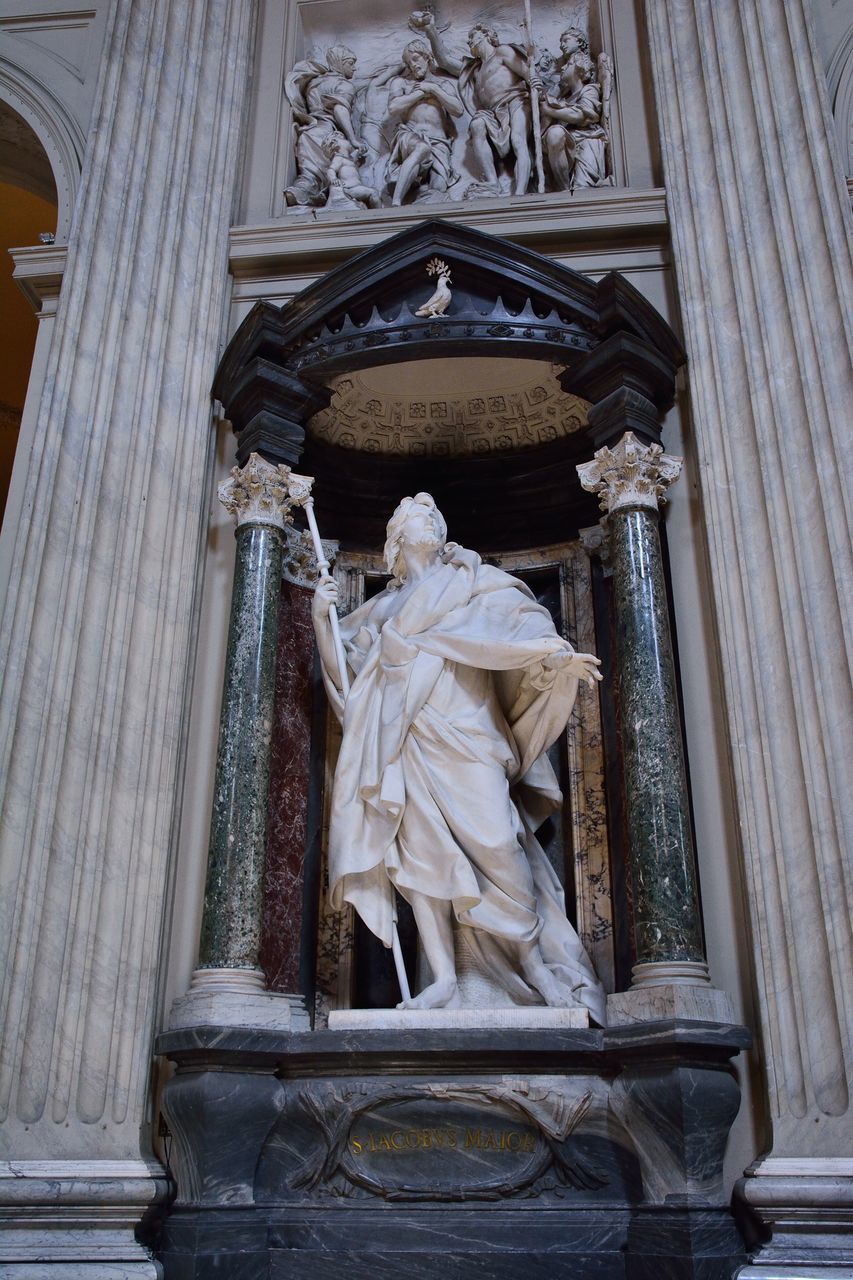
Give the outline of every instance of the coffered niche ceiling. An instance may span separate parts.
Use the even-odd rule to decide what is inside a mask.
[[[331,403],[311,419],[307,429],[318,439],[345,449],[374,453],[408,455],[414,457],[449,458],[531,448],[574,433],[586,425],[587,402],[562,390],[558,380],[559,367],[545,362],[477,357],[462,361],[451,359],[434,359],[373,368],[340,376],[333,381]]]

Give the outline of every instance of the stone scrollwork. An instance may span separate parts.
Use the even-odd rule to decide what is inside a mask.
[[[292,1191],[339,1196],[377,1196],[403,1202],[427,1199],[496,1201],[509,1197],[534,1195],[565,1186],[596,1193],[608,1184],[610,1171],[599,1168],[582,1149],[573,1147],[572,1134],[606,1110],[606,1099],[591,1079],[576,1081],[549,1080],[542,1085],[519,1081],[484,1084],[451,1083],[404,1086],[316,1082],[292,1092],[283,1120],[300,1134],[303,1159],[286,1177]]]
[[[316,585],[319,572],[318,564],[310,533],[289,528],[282,568],[283,576],[286,581],[298,586],[312,588]],[[340,547],[337,541],[323,539],[321,544],[325,558],[331,563],[336,559]]]
[[[633,507],[643,507],[655,510],[664,502],[666,489],[677,480],[681,470],[683,459],[664,453],[661,446],[655,443],[645,445],[631,432],[626,432],[613,449],[605,447],[596,452],[592,461],[578,466],[577,470],[584,490],[598,494],[601,508],[609,515],[618,510]]]
[[[465,48],[453,47],[430,9],[412,12],[407,25],[417,38],[406,41],[401,29],[399,59],[385,57],[377,67],[357,76],[358,57],[346,44],[338,43],[295,65],[285,78],[285,93],[292,109],[295,176],[284,193],[288,208],[364,209],[413,203],[525,194],[528,190],[569,191],[614,184],[609,110],[614,82],[613,62],[604,50],[593,55],[588,32],[574,25],[562,31],[556,53],[533,41],[528,31],[518,44],[519,31],[499,30],[488,21],[478,21],[467,34]],[[393,34],[376,28],[385,41]]]
[[[243,468],[234,467],[228,480],[219,487],[218,498],[236,521],[238,527],[247,524],[271,525],[283,530],[292,522],[291,507],[301,505],[309,495],[312,482],[311,478],[295,475],[286,464],[273,465],[256,453],[252,453]]]

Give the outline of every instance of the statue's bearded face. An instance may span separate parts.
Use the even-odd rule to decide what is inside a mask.
[[[425,79],[430,69],[430,60],[427,54],[418,50],[413,50],[406,53],[404,60],[412,78],[418,81]]]
[[[440,541],[437,532],[433,514],[428,508],[417,506],[411,509],[402,530],[402,537],[403,545],[431,545],[440,546]]]
[[[406,548],[432,547],[439,551],[443,548],[447,535],[446,523],[430,495],[420,494],[415,498],[406,498],[400,504],[388,524],[385,557],[387,571],[397,576],[403,570],[402,555]]]

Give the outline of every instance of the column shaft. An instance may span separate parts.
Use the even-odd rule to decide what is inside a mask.
[[[308,497],[313,481],[293,474],[287,465],[274,466],[253,452],[243,468],[236,467],[219,491],[220,500],[237,519],[237,546],[228,641],[199,960],[188,993],[174,1001],[169,1021],[173,1028],[211,1024],[288,1027],[295,1018],[307,1025],[307,1013],[299,993],[275,994],[266,991],[260,964],[271,750],[274,711],[278,620],[286,530],[292,506]]]
[[[245,524],[237,528],[237,548],[212,817],[208,868],[199,960],[199,968],[258,968],[261,942],[262,904],[279,604],[280,600],[284,533],[273,525]]]
[[[609,520],[616,609],[618,680],[632,868],[634,923],[638,965],[671,961],[705,962],[683,749],[657,513],[645,507],[616,511]]]

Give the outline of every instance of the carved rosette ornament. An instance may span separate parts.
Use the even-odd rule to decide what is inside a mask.
[[[276,465],[268,462],[256,453],[252,453],[243,468],[234,467],[228,480],[219,487],[219,499],[236,521],[238,527],[249,524],[269,525],[284,530],[292,521],[291,509],[295,505],[301,505],[310,494],[312,479],[294,474],[286,464]]]
[[[619,510],[640,507],[656,510],[665,500],[665,490],[678,479],[683,463],[682,458],[666,454],[660,445],[653,443],[645,446],[631,431],[625,433],[614,448],[604,447],[596,452],[592,461],[578,466],[577,470],[583,489],[598,494],[601,509],[610,515]]]

